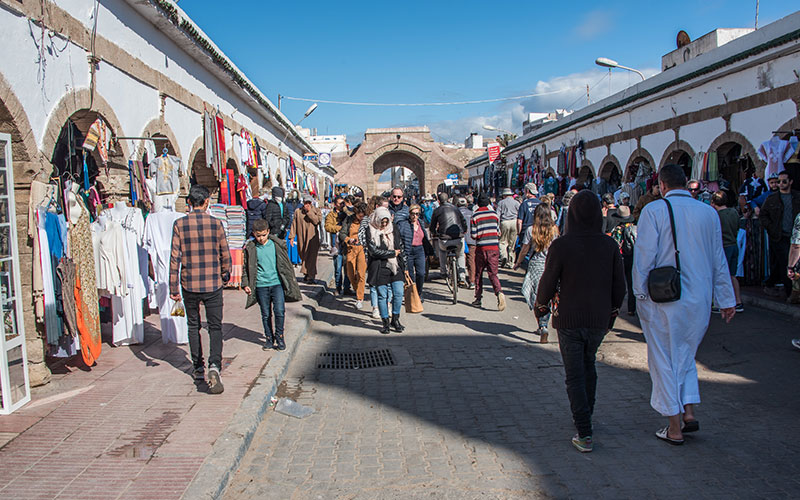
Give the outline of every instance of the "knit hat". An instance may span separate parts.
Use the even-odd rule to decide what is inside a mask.
[[[313,201],[313,197],[307,194],[303,196],[303,203],[312,203]]]
[[[283,188],[282,188],[278,186],[272,188],[272,194],[273,198],[278,197],[282,198],[284,196],[284,192]]]

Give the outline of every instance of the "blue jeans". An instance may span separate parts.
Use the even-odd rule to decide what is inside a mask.
[[[426,258],[424,250],[424,246],[420,245],[421,246],[412,246],[408,258],[407,262],[409,274],[415,281],[417,287],[418,293],[422,293],[422,287],[424,282],[426,267]]]
[[[389,316],[388,306],[390,293],[391,293],[392,311],[392,315],[400,315],[404,294],[404,285],[402,281],[396,281],[388,285],[381,285],[377,286],[378,298],[378,305],[381,318],[388,318]]]
[[[378,301],[379,303],[379,292],[377,286],[370,286],[370,297],[371,307],[374,308],[379,306]],[[392,290],[390,287],[388,290],[388,300],[391,301],[393,296]]]
[[[261,313],[262,321],[267,343],[271,345],[275,339],[282,339],[284,334],[285,306],[285,300],[284,291],[282,285],[278,284],[273,286],[265,287],[257,287],[255,290]],[[275,319],[275,327],[273,333],[273,314]]]
[[[342,270],[344,259],[344,255],[340,253],[333,257],[334,270],[335,274],[335,286],[337,291],[342,290],[342,289],[346,290],[350,289],[350,282],[347,274],[342,272]]]

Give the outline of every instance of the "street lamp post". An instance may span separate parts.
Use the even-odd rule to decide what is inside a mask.
[[[640,76],[644,82],[645,78],[642,72],[633,68],[628,67],[620,65],[618,62],[607,58],[601,57],[596,59],[595,63],[600,66],[610,68],[617,68],[622,69],[633,72]]]
[[[296,127],[311,114],[315,111],[317,107],[317,103],[313,103],[306,111],[303,116],[294,126]],[[284,137],[281,142],[281,143],[285,143],[290,131],[287,127],[287,131]]]
[[[513,133],[503,129],[489,125],[483,125],[483,129],[490,131],[495,131],[504,133],[510,135],[515,135]]]

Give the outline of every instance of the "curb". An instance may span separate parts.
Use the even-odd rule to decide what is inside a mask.
[[[786,315],[794,319],[800,320],[800,307],[763,298],[743,292],[741,295],[743,303],[747,305]]]
[[[301,342],[309,330],[313,317],[313,312],[303,306],[300,312],[299,332],[287,344],[287,350],[282,353],[274,355],[272,359],[278,358],[274,364],[268,363],[255,380],[250,390],[241,403],[230,423],[214,443],[211,453],[204,462],[182,495],[181,499],[216,499],[221,498],[230,480],[237,469],[242,458],[247,451],[255,433],[269,407],[270,399],[276,394],[279,382],[284,378]],[[333,275],[333,267],[329,272],[323,273],[326,277],[320,290],[307,298],[318,302],[328,290],[328,284]]]

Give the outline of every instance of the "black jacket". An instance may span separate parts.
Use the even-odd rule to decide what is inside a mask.
[[[781,229],[784,207],[779,191],[769,195],[764,202],[759,215],[759,220],[767,232],[770,240],[776,242],[780,240],[782,236],[782,227]],[[790,193],[792,197],[792,222],[800,211],[800,192],[793,190]]]
[[[247,216],[246,223],[246,235],[250,237],[253,222],[258,219],[266,219],[267,205],[261,198],[253,198],[247,201],[247,207],[246,212]]]
[[[620,307],[626,291],[626,285],[619,245],[610,237],[602,233],[603,220],[599,200],[590,190],[578,192],[570,201],[566,234],[553,241],[548,252],[544,271],[538,286],[536,304],[547,305],[558,294],[559,299],[557,307],[553,312],[553,326],[557,329],[586,328],[608,330],[612,319],[612,311]]]
[[[367,283],[371,286],[376,286],[385,285],[397,281],[401,281],[404,279],[405,265],[405,250],[402,236],[396,224],[393,224],[393,236],[394,248],[402,251],[397,256],[398,268],[396,273],[392,274],[388,267],[388,259],[395,256],[395,250],[388,250],[386,245],[382,243],[376,246],[372,240],[372,235],[373,227],[368,225],[366,230],[367,254]]]
[[[465,233],[467,228],[465,219],[457,207],[449,203],[445,203],[436,208],[432,215],[429,230],[432,237],[444,240],[461,239]]]
[[[280,206],[275,200],[270,200],[267,204],[264,217],[267,221],[270,227],[270,234],[276,236],[281,239],[285,239],[287,232],[290,228],[292,213],[289,209],[288,205],[285,202],[282,215]]]

